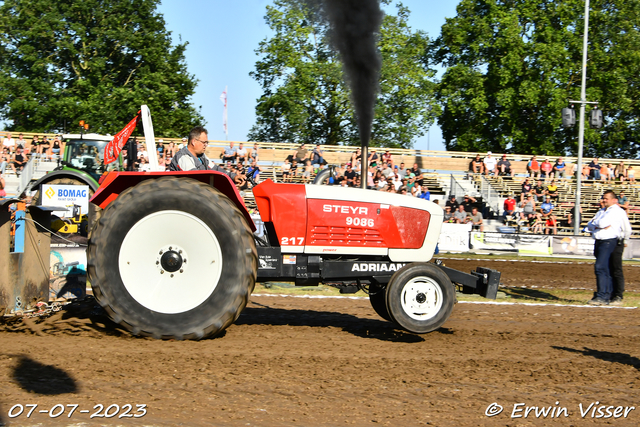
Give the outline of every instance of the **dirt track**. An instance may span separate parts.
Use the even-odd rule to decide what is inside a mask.
[[[640,314],[637,309],[474,304],[458,303],[449,321],[439,331],[423,336],[409,334],[378,318],[365,299],[314,299],[256,295],[238,321],[219,338],[195,342],[164,342],[130,337],[90,311],[72,311],[52,317],[43,323],[17,323],[0,325],[0,421],[10,425],[100,425],[278,426],[393,425],[481,426],[506,425],[639,425],[640,417]],[[591,265],[500,263],[449,261],[447,265],[467,271],[480,264],[503,270],[503,282],[508,285],[530,281],[533,269],[539,271],[536,287],[592,287],[594,279]],[[147,404],[147,414],[141,418],[93,418],[78,412],[83,409],[95,412],[94,405],[129,404]],[[637,408],[618,418],[593,418],[591,409],[583,419],[579,410],[598,400],[602,404]],[[538,407],[567,408],[558,419],[536,418],[532,411],[527,418],[511,418],[515,403]],[[57,420],[37,411],[58,405],[79,404],[77,411],[68,419],[70,407]],[[9,419],[8,412],[15,404],[39,404],[29,419],[24,415]],[[640,267],[627,267],[628,289],[638,291]],[[505,408],[501,414],[489,418],[484,413],[493,401]]]

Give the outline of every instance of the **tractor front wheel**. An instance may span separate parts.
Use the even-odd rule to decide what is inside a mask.
[[[455,289],[448,276],[440,269],[433,264],[423,263],[411,263],[398,270],[391,278],[386,290],[386,307],[392,320],[406,330],[415,333],[427,333],[439,328],[448,318],[452,311],[455,300]]]
[[[247,303],[255,284],[257,268],[257,254],[251,230],[242,214],[230,200],[216,189],[189,178],[168,177],[145,181],[125,191],[105,209],[90,238],[88,254],[88,272],[95,297],[114,321],[122,325],[133,333],[157,338],[198,339],[218,334],[235,321]]]

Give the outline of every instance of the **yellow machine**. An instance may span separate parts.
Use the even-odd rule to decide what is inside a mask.
[[[88,216],[85,214],[81,214],[81,209],[80,205],[75,204],[71,205],[67,205],[67,207],[72,207],[72,218],[57,218],[52,221],[51,226],[52,230],[64,235],[79,234],[83,236],[88,236]]]

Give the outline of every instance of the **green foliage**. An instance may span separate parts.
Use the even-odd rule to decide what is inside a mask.
[[[19,131],[62,131],[65,126],[68,131],[77,131],[76,123],[82,119],[91,124],[91,132],[116,133],[136,114],[142,104],[147,104],[152,111],[155,133],[170,136],[185,135],[192,126],[202,123],[202,118],[189,101],[197,82],[187,71],[184,56],[186,43],[173,47],[163,17],[155,11],[159,0],[5,0],[0,6],[0,117],[9,121],[9,129]]]
[[[292,0],[275,0],[273,6],[267,6],[266,21],[275,34],[261,42],[256,52],[260,57],[251,76],[260,83],[263,93],[256,106],[256,121],[247,138],[251,140],[308,143],[360,145],[358,129],[339,57],[329,43],[329,29],[316,3]],[[434,74],[424,57],[429,43],[428,37],[423,32],[413,32],[407,24],[409,11],[400,5],[397,16],[388,15],[384,17],[378,43],[382,57],[380,92],[376,105],[371,146],[377,146],[410,148],[417,137],[423,135],[439,111],[434,98]]]
[[[438,99],[444,111],[439,120],[447,149],[465,151],[485,151],[548,154],[577,154],[578,128],[565,129],[561,127],[561,109],[567,105],[567,100],[580,100],[584,0],[568,0],[560,2],[548,0],[462,0],[458,6],[456,17],[447,20],[435,45],[435,59],[447,67],[438,88]],[[605,117],[605,128],[597,130],[585,125],[585,155],[634,157],[638,155],[640,130],[638,123],[640,108],[637,83],[640,72],[640,34],[637,30],[640,19],[640,2],[616,0],[591,0],[587,75],[587,101],[599,101]]]

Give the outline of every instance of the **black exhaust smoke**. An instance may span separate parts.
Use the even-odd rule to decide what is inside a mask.
[[[370,139],[376,99],[379,87],[379,79],[381,64],[381,58],[377,48],[376,36],[380,28],[383,16],[379,0],[324,0],[325,10],[331,29],[331,42],[340,54],[346,76],[351,90],[361,141],[363,148],[367,147]]]

